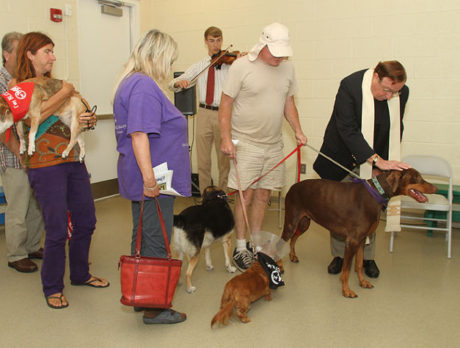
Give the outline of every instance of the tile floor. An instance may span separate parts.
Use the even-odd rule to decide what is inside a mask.
[[[460,347],[460,231],[454,229],[452,259],[447,259],[444,238],[440,233],[428,238],[424,231],[402,232],[397,238],[393,255],[388,252],[389,236],[379,227],[377,238],[377,261],[382,275],[373,281],[374,289],[360,289],[354,271],[350,278],[350,285],[359,295],[355,300],[342,297],[339,277],[327,273],[326,268],[331,259],[328,232],[314,223],[309,232],[298,240],[297,248],[300,264],[291,264],[285,256],[285,286],[274,291],[271,303],[261,300],[252,305],[249,315],[252,321],[244,325],[234,318],[227,327],[210,329],[210,321],[218,309],[225,282],[233,276],[224,270],[222,247],[217,242],[212,248],[215,270],[206,272],[203,255],[192,278],[198,289],[194,294],[186,294],[183,278],[177,289],[173,307],[188,314],[187,322],[175,325],[143,325],[142,314],[120,304],[119,274],[117,268],[119,256],[128,252],[131,235],[130,203],[119,196],[96,202],[98,224],[93,239],[90,257],[92,274],[108,278],[112,284],[107,290],[71,286],[67,276],[65,292],[71,306],[63,310],[52,310],[46,306],[41,289],[40,273],[20,274],[7,266],[4,230],[0,228],[0,294],[0,347],[248,347]],[[271,211],[267,216],[264,230],[279,235],[277,212]],[[193,199],[177,199],[177,212],[193,203]]]

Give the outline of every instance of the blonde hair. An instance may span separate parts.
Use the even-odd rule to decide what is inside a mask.
[[[156,29],[152,29],[146,33],[139,40],[131,53],[129,58],[114,87],[113,100],[121,82],[128,76],[136,72],[142,73],[152,78],[158,84],[162,81],[169,75],[172,63],[177,59],[177,44],[171,36]]]

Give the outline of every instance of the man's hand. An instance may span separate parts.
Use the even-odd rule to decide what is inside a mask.
[[[231,158],[235,158],[236,156],[236,150],[234,145],[232,141],[230,140],[222,140],[221,147],[221,152],[225,154],[227,157]]]
[[[188,80],[181,80],[176,82],[175,81],[174,86],[175,88],[179,88],[186,89],[190,87],[190,81]]]
[[[385,160],[380,157],[379,157],[375,163],[376,167],[382,170],[397,170],[402,171],[402,170],[411,168],[412,167],[408,164],[404,162],[392,160]]]
[[[307,142],[307,138],[302,131],[298,131],[300,132],[296,132],[295,136],[296,138],[297,145],[305,145]]]

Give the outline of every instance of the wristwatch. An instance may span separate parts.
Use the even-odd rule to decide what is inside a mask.
[[[376,155],[373,159],[372,162],[372,166],[375,167],[376,167],[376,164],[380,157],[378,156],[380,155]]]

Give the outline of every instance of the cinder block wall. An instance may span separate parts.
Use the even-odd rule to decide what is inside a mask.
[[[42,0],[38,1],[26,0],[1,0],[0,13],[0,35],[1,37],[8,32],[13,31],[17,31],[23,33],[34,31],[39,31],[44,33],[51,37],[55,45],[54,50],[57,59],[53,66],[53,75],[60,79],[64,79],[72,83],[78,88],[79,78],[78,45],[78,32],[77,28],[78,20],[78,0]],[[72,9],[72,16],[66,16],[62,22],[58,23],[50,21],[50,8],[64,9],[66,4],[70,5]]]
[[[403,139],[403,154],[426,154],[441,155],[449,160],[456,174],[455,183],[460,185],[459,131],[460,87],[460,27],[457,22],[460,17],[460,2],[456,0],[395,1],[391,0],[384,2],[372,0],[335,1],[329,0],[289,0],[282,2],[271,0],[235,0],[229,3],[217,3],[207,0],[187,2],[180,0],[142,0],[142,31],[155,27],[171,34],[179,44],[180,56],[173,69],[181,71],[207,54],[203,42],[203,32],[209,25],[216,25],[224,31],[224,47],[232,43],[237,50],[247,51],[255,44],[264,25],[277,21],[289,26],[294,52],[293,61],[295,65],[299,86],[299,92],[296,97],[302,125],[311,145],[317,148],[321,145],[325,127],[329,119],[340,80],[347,75],[357,70],[374,66],[381,60],[398,59],[406,67],[408,75],[407,84],[410,88],[410,97],[405,116],[405,131]],[[302,149],[303,162],[307,163],[307,173],[303,178],[316,177],[311,167],[316,155],[309,149]],[[284,130],[285,154],[289,152],[296,146],[289,126],[285,123]],[[287,188],[295,181],[295,159],[288,161]]]

